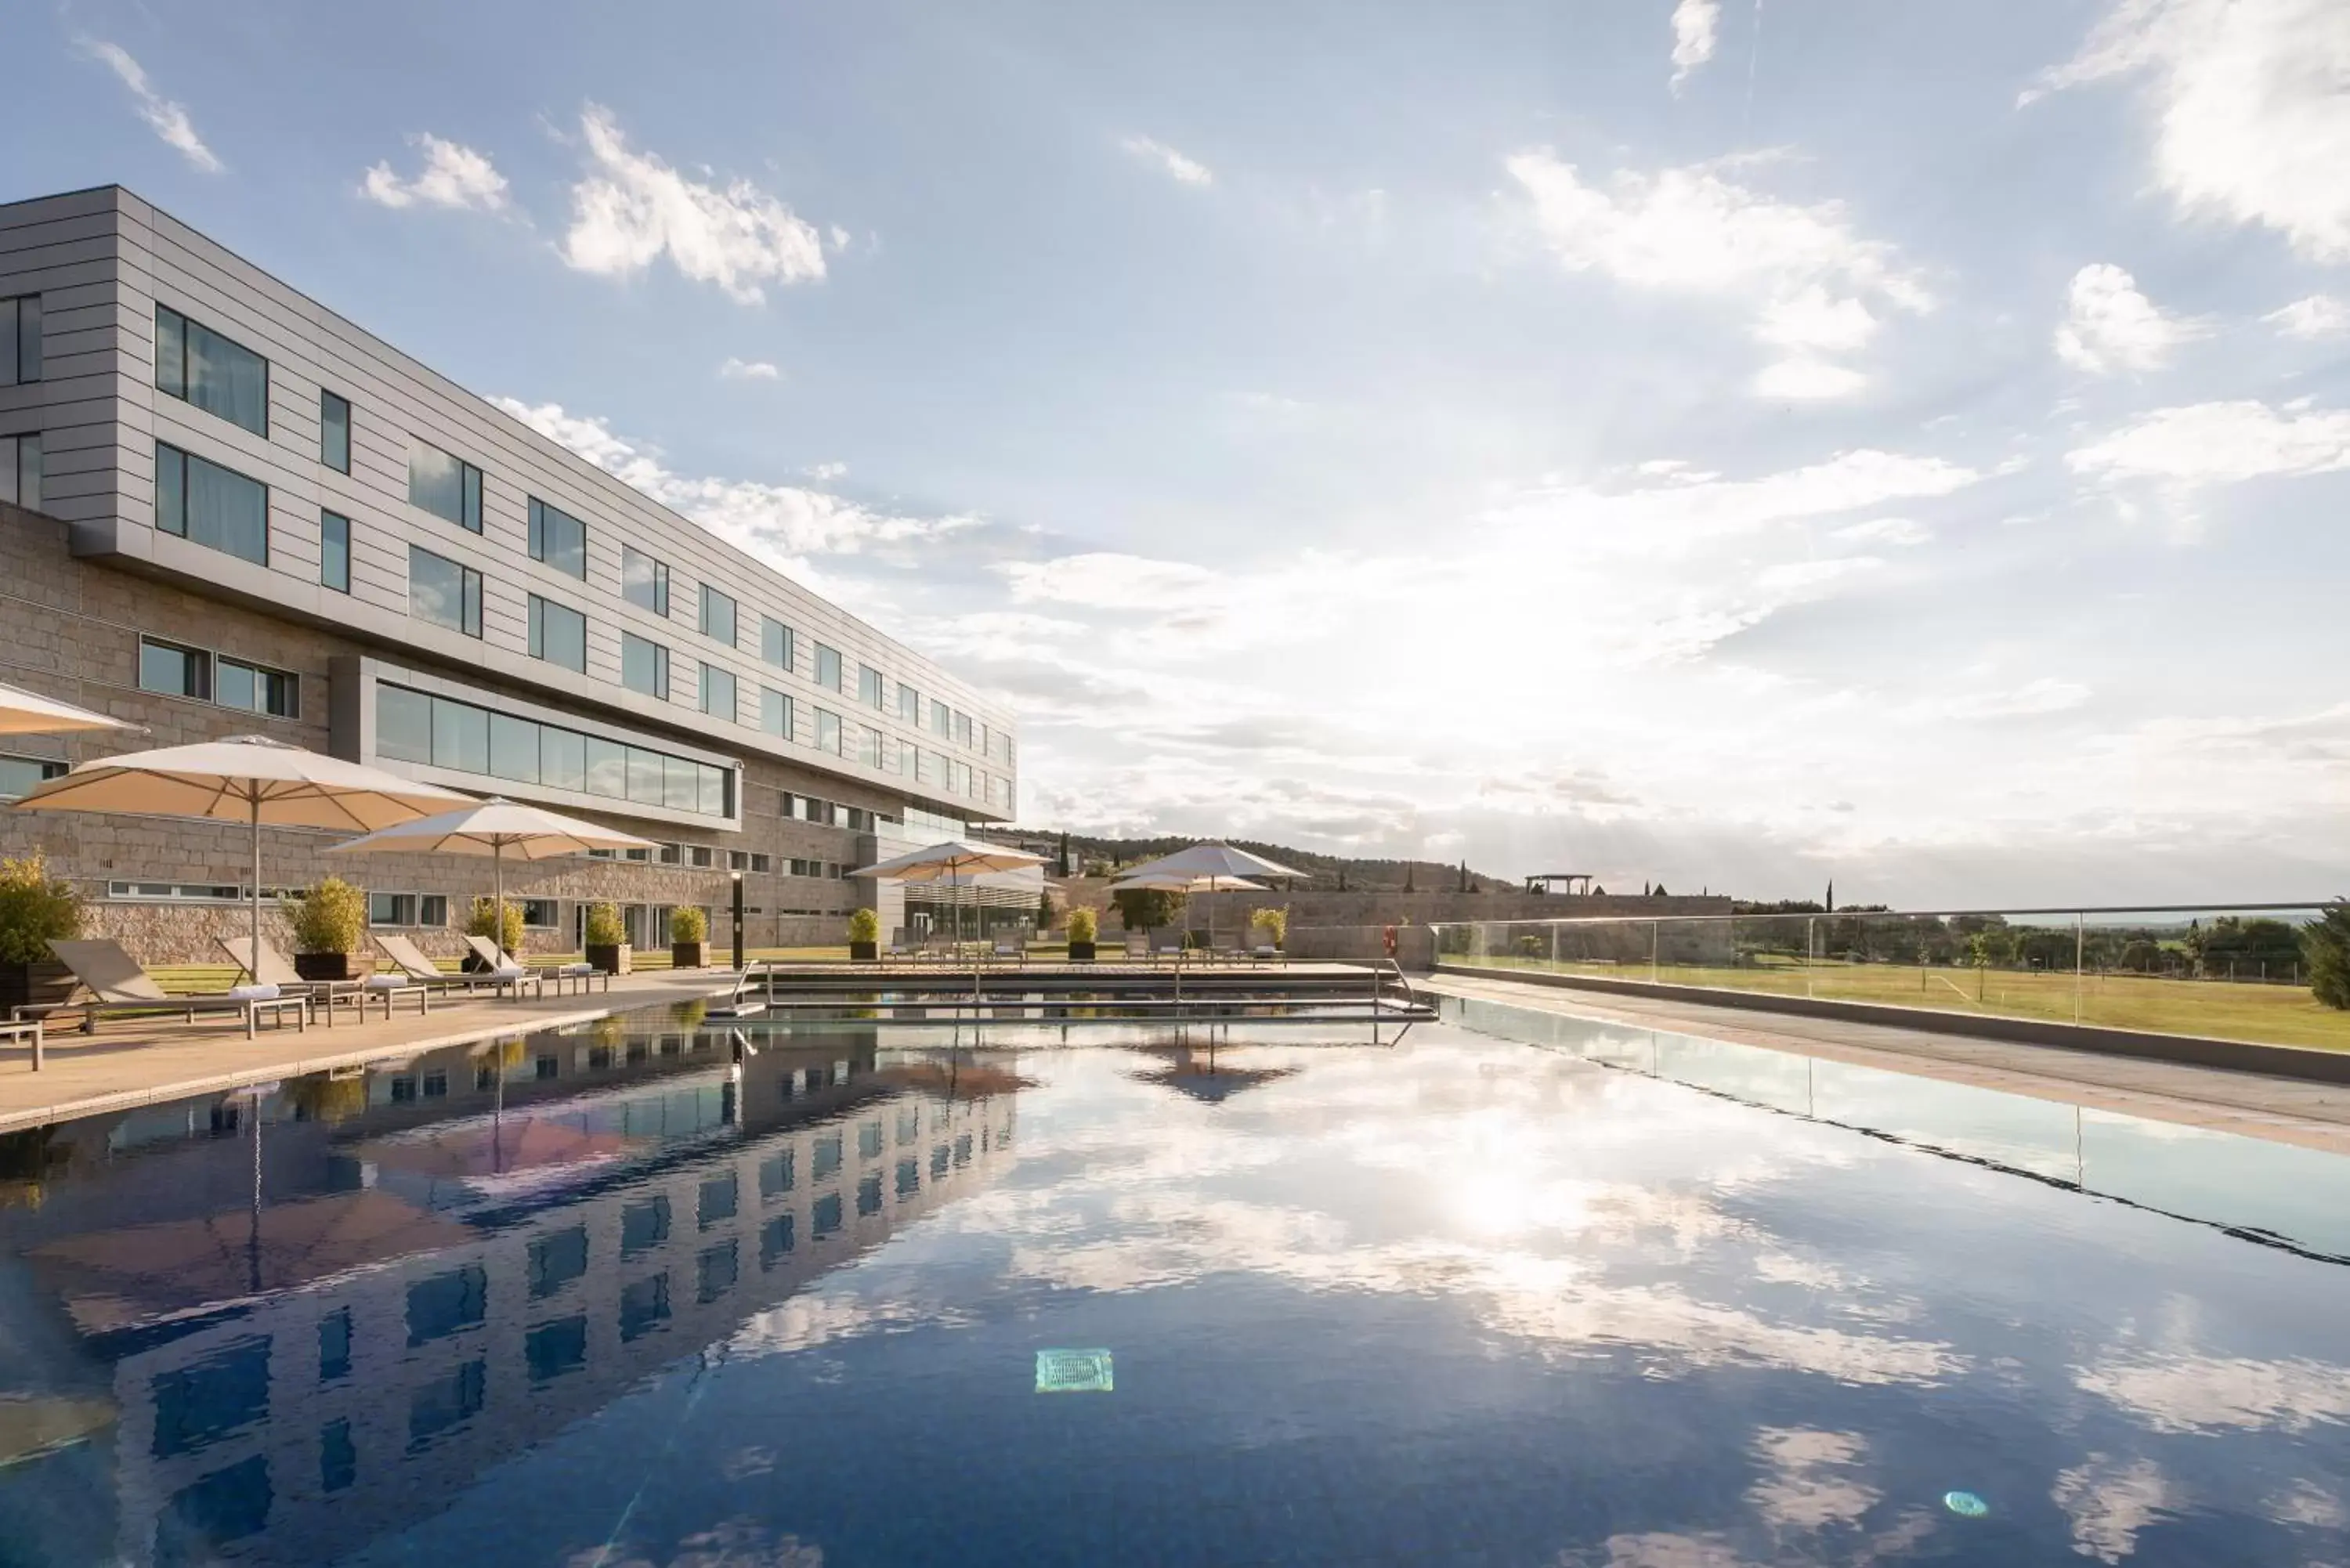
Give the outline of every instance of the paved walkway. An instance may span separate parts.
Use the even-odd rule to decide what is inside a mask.
[[[201,1015],[192,1026],[181,1018],[101,1020],[96,1034],[81,1034],[71,1022],[49,1031],[45,1069],[32,1071],[29,1049],[0,1041],[0,1131],[221,1091],[244,1085],[587,1021],[614,1012],[723,994],[733,983],[731,971],[662,971],[617,978],[608,993],[600,990],[517,1000],[441,998],[422,1018],[409,1004],[387,1021],[372,1014],[363,1024],[344,1010],[330,1029],[322,1012],[305,1032],[263,1024],[255,1039],[246,1040],[241,1023],[230,1017]]]
[[[1415,988],[1660,1031],[1682,1033],[1877,1067],[2045,1099],[2335,1152],[2350,1154],[2350,1086],[1834,1019],[1818,1019],[1654,998],[1605,995],[1480,977],[1414,976]]]

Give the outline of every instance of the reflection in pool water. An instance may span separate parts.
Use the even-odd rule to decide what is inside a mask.
[[[1482,1563],[1666,1568],[1773,1563],[2331,1562],[2350,1487],[2350,1275],[2339,1266],[2058,1187],[1577,1058],[1668,1048],[1645,1037],[1568,1054],[1437,1025],[1398,1045],[1170,1042],[1164,1032],[990,1029],[977,1052],[908,1028],[766,1031],[736,1070],[728,1036],[647,1020],[55,1128],[10,1152],[15,1203],[0,1220],[0,1427],[48,1435],[0,1474],[0,1562],[505,1564]],[[1890,1097],[1877,1108],[1960,1125],[2036,1159],[2032,1109]],[[2227,1147],[2174,1141],[2208,1176],[2162,1168],[2179,1210],[2232,1202]],[[1802,1058],[1738,1063],[1690,1045],[1691,1074],[1736,1072],[1756,1103],[1793,1094]],[[1086,1397],[1043,1397],[1047,1380],[1092,1371]]]

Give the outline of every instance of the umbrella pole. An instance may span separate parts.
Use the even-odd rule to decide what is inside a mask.
[[[261,871],[261,801],[259,789],[255,787],[249,794],[252,883],[249,919],[248,979],[257,985],[260,942]]]
[[[504,927],[503,915],[503,881],[502,860],[504,838],[493,840],[494,862],[494,942],[503,953]],[[509,961],[514,955],[508,954]]]

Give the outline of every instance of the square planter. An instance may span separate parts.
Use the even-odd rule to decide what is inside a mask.
[[[586,961],[598,970],[608,974],[621,975],[630,973],[632,969],[632,946],[624,943],[616,945],[588,944],[586,948]]]
[[[878,961],[879,941],[865,941],[852,940],[848,943],[851,961],[869,962]]]
[[[1094,961],[1097,955],[1097,943],[1093,941],[1080,941],[1073,940],[1068,942],[1068,959],[1073,961]]]
[[[0,963],[0,1022],[14,1016],[14,1009],[20,1006],[57,1006],[66,1003],[77,986],[70,970],[55,960],[24,963],[13,962]]]
[[[672,969],[698,969],[705,966],[706,943],[677,941],[671,943]]]
[[[363,981],[374,971],[375,964],[372,959],[359,955],[338,953],[296,953],[293,961],[296,973],[306,981]]]

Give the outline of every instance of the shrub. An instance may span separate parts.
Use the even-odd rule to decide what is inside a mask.
[[[2311,971],[2312,992],[2317,1001],[2332,1008],[2350,1010],[2350,900],[2338,900],[2328,907],[2321,918],[2302,929],[2301,938],[2303,953]]]
[[[1128,931],[1153,929],[1170,924],[1184,907],[1185,894],[1167,889],[1139,888],[1113,890],[1112,898],[1119,910],[1122,923]]]
[[[518,903],[509,900],[504,904],[503,923],[497,918],[493,898],[478,898],[473,900],[464,929],[467,935],[492,938],[508,955],[520,951],[524,937],[523,914]]]
[[[608,901],[592,905],[588,911],[585,926],[585,940],[587,944],[598,947],[616,947],[627,944],[627,933],[617,906]]]
[[[29,963],[49,961],[54,958],[47,944],[51,940],[70,940],[80,932],[81,902],[67,882],[48,877],[43,857],[37,854],[20,859],[0,859],[0,961]]]
[[[1071,911],[1067,922],[1067,940],[1074,943],[1093,942],[1097,940],[1097,919],[1095,911],[1088,908],[1078,908]]]
[[[708,922],[705,912],[698,907],[683,906],[672,909],[670,919],[670,932],[671,943],[702,943],[707,939]]]
[[[338,877],[328,877],[310,888],[301,898],[288,901],[286,911],[297,953],[350,955],[361,950],[367,921],[366,899],[361,890]]]
[[[868,908],[860,908],[852,912],[847,924],[847,940],[858,943],[871,943],[879,941],[880,935],[880,923],[877,911]]]
[[[1275,947],[1284,946],[1285,942],[1288,911],[1285,907],[1266,907],[1254,909],[1250,916],[1250,925],[1253,930],[1262,932],[1263,940]]]

